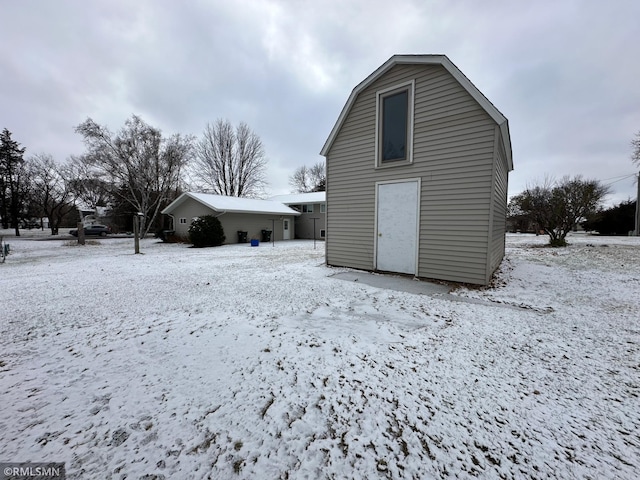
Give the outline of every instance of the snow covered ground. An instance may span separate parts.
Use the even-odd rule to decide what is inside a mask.
[[[133,239],[101,239],[83,247],[63,239],[7,238],[13,252],[0,267],[0,461],[65,461],[68,479],[223,479],[528,478],[640,479],[640,238],[573,237],[567,249],[542,248],[546,237],[508,235],[507,256],[492,288],[458,288],[451,297],[478,299],[476,303],[382,289],[330,277],[341,270],[324,267],[324,245],[299,240],[254,248],[241,244],[203,250],[143,240],[142,255],[133,255]]]

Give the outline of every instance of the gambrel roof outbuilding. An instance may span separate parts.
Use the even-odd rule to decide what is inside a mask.
[[[509,170],[513,170],[512,151],[511,147],[508,120],[452,62],[446,55],[425,54],[421,55],[394,55],[353,89],[320,153],[325,158],[360,92],[364,90],[396,65],[439,65],[445,68],[458,82],[479,104],[499,126],[502,134],[503,146],[507,156],[507,162]]]
[[[508,120],[445,55],[394,55],[353,89],[321,151],[326,158],[327,220],[326,257],[329,265],[414,275],[419,277],[480,284],[487,284],[504,255],[508,176],[513,166]]]

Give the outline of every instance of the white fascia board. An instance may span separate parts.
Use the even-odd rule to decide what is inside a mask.
[[[500,124],[500,128],[507,158],[508,171],[512,171],[514,169],[512,155],[512,151],[508,121],[503,122],[505,123]]]
[[[247,199],[236,197],[230,197],[227,199],[222,199],[222,204],[215,204],[214,202],[218,196],[205,194],[198,194],[191,192],[185,192],[161,212],[163,214],[169,214],[173,211],[180,205],[190,198],[199,203],[216,212],[243,213],[248,214],[258,214],[290,216],[296,216],[301,214],[281,203],[260,200],[254,201],[251,199]],[[247,204],[255,203],[259,203],[255,209],[247,208]],[[271,202],[275,205],[266,205]]]
[[[277,195],[270,198],[269,200],[278,202],[282,203],[286,205],[297,204],[307,204],[322,203],[326,202],[326,192],[311,192],[307,193],[291,194]]]
[[[188,195],[188,192],[182,194],[176,199],[172,202],[159,213],[164,214],[171,214],[175,209],[176,208],[185,201]]]

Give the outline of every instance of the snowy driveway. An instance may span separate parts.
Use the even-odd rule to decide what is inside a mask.
[[[340,270],[325,268],[323,245],[297,241],[255,248],[239,245],[199,250],[147,240],[142,245],[143,255],[133,255],[132,240],[122,238],[78,248],[62,241],[40,242],[10,238],[13,253],[0,269],[0,439],[2,461],[65,461],[68,478],[160,479],[281,478],[588,478],[635,479],[640,477],[640,242],[636,239],[576,238],[567,250],[535,248],[544,238],[509,236],[507,258],[494,288],[475,290],[460,289],[455,294],[515,308],[455,302],[328,278]]]

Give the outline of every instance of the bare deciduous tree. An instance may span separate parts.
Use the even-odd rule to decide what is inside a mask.
[[[311,182],[310,177],[309,168],[303,165],[295,170],[293,174],[289,177],[289,185],[294,189],[295,193],[306,193],[311,191]]]
[[[71,188],[77,200],[89,207],[93,209],[99,206],[105,207],[111,204],[113,200],[111,192],[112,189],[108,183],[104,180],[96,177],[90,164],[86,162],[84,157],[72,157],[68,163],[67,167],[70,172],[69,179]]]
[[[240,197],[258,197],[262,195],[266,186],[265,171],[267,162],[263,145],[259,136],[250,129],[246,123],[240,123],[235,129],[228,120],[219,119],[212,125],[208,123],[202,137],[197,144],[193,173],[198,188],[215,194]]]
[[[295,170],[293,174],[290,176],[289,183],[296,193],[304,193],[324,191],[326,190],[326,184],[325,163],[321,161],[315,164],[311,167],[302,166]]]
[[[608,193],[608,188],[602,185],[596,180],[583,180],[579,175],[573,178],[565,177],[560,181],[553,183],[547,180],[542,184],[531,187],[511,199],[512,209],[517,210],[533,222],[550,237],[550,246],[566,246],[566,235],[573,229],[578,222],[597,210],[604,198]]]
[[[44,154],[38,154],[28,159],[28,165],[32,187],[31,196],[33,202],[48,218],[52,235],[57,235],[61,223],[64,217],[76,209],[75,198],[72,189],[71,172],[67,165],[58,165],[50,155]]]
[[[632,161],[637,164],[640,165],[640,131],[636,133],[635,138],[631,140],[631,145],[633,149],[632,156]]]
[[[640,236],[640,173],[637,180],[638,184],[638,192],[636,198],[635,225],[634,231],[634,235]],[[632,161],[636,164],[640,166],[640,130],[631,142],[633,150],[632,157]]]
[[[110,188],[110,194],[130,204],[133,213],[142,212],[140,230],[143,236],[148,233],[160,211],[175,193],[179,184],[182,171],[190,157],[192,149],[192,138],[175,134],[168,138],[163,138],[160,130],[145,123],[140,117],[133,115],[116,135],[103,126],[99,125],[89,118],[76,128],[76,132],[82,135],[88,152],[78,159],[91,170],[92,177]]]

